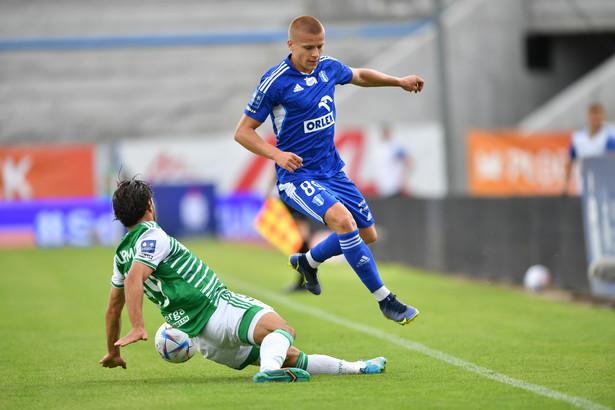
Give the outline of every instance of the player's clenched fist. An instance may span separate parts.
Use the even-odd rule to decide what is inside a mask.
[[[282,167],[288,171],[293,172],[302,166],[303,162],[302,158],[297,155],[293,153],[289,152],[280,151],[274,158],[274,159],[278,166]]]
[[[402,78],[402,83],[401,85],[404,90],[411,92],[416,92],[414,93],[420,92],[423,88],[424,84],[424,80],[419,77],[414,75],[412,75]]]

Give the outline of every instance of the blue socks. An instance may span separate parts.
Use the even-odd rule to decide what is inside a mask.
[[[339,235],[334,232],[330,234],[327,238],[319,243],[306,254],[308,262],[315,270],[319,264],[332,257],[343,253],[346,259],[350,265],[370,292],[380,301],[383,297],[375,291],[380,290],[380,293],[385,293],[384,298],[390,293],[384,286],[379,275],[372,253],[359,235],[359,229],[346,234]]]
[[[312,248],[310,251],[311,256],[316,262],[321,263],[330,258],[342,254],[342,250],[340,246],[340,242],[337,234],[333,232],[325,239]]]
[[[346,234],[336,235],[339,239],[339,245],[347,261],[371,293],[383,287],[383,283],[380,278],[372,253],[359,235],[359,229]],[[324,241],[329,241],[331,236]]]

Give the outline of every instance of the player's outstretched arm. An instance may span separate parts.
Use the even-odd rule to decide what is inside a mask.
[[[129,333],[114,344],[116,346],[122,347],[134,342],[148,339],[148,335],[145,329],[142,312],[143,298],[143,283],[152,273],[153,269],[143,263],[134,260],[124,282],[125,292],[126,304],[132,327]]]
[[[268,143],[259,136],[256,130],[262,123],[244,114],[243,115],[236,128],[234,139],[245,148],[256,154],[274,161],[281,167],[293,173],[297,169],[302,166],[302,158],[293,153],[282,151]]]
[[[353,76],[351,82],[352,84],[364,87],[379,87],[388,86],[399,87],[410,92],[420,92],[423,88],[424,82],[420,77],[413,75],[402,77],[396,77],[385,74],[375,70],[363,68],[356,69],[352,68]]]
[[[111,288],[108,305],[106,313],[106,325],[107,345],[108,353],[98,362],[104,367],[112,368],[120,366],[126,369],[126,362],[121,356],[119,347],[114,344],[119,338],[121,329],[121,316],[124,304],[124,290],[112,287]]]

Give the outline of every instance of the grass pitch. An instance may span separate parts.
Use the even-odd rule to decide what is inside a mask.
[[[0,252],[1,303],[0,390],[3,394],[0,408],[177,408],[338,408],[377,408],[554,409],[615,407],[615,311],[549,299],[516,289],[463,280],[389,264],[378,265],[384,282],[401,300],[419,308],[421,316],[404,328],[384,319],[375,301],[346,264],[323,264],[319,274],[324,291],[319,297],[306,293],[284,293],[284,289],[295,282],[295,275],[286,265],[286,257],[271,249],[256,245],[227,244],[214,241],[184,241],[234,291],[247,294],[272,305],[297,331],[296,346],[307,353],[322,353],[349,360],[367,359],[383,355],[390,361],[384,375],[335,376],[316,375],[310,383],[253,385],[254,366],[239,372],[203,359],[199,354],[185,364],[168,364],[156,355],[152,338],[163,320],[156,307],[145,299],[144,316],[150,340],[122,348],[129,369],[104,369],[97,363],[106,353],[104,315],[109,291],[113,249],[99,249],[18,250]],[[125,313],[122,335],[126,334],[130,321]]]

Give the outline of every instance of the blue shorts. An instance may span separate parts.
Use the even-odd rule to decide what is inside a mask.
[[[349,210],[359,228],[365,228],[374,224],[374,219],[364,198],[353,182],[348,179],[344,172],[341,171],[329,179],[312,179],[287,182],[282,184],[278,183],[278,189],[280,197],[285,203],[302,213],[323,224],[326,211],[338,201]]]

